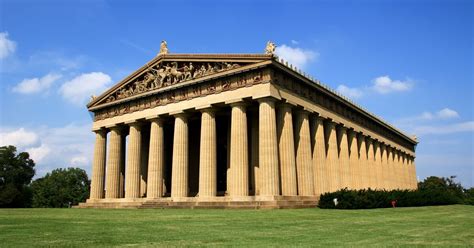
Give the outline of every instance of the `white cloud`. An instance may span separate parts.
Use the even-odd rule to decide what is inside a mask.
[[[0,131],[0,145],[15,145],[20,152],[25,151],[29,153],[31,158],[36,162],[36,169],[37,173],[36,177],[40,177],[54,169],[59,168],[63,168],[71,166],[83,168],[90,172],[90,168],[93,154],[94,140],[94,135],[91,131],[91,125],[88,123],[83,125],[71,124],[60,127],[40,127],[28,129],[23,128],[11,128]]]
[[[86,103],[90,96],[98,94],[104,91],[109,85],[112,81],[110,76],[104,73],[100,72],[93,72],[91,73],[82,74],[76,77],[71,80],[64,83],[61,87],[59,91],[63,98],[75,104],[80,106]]]
[[[444,108],[435,113],[428,112],[426,111],[421,114],[417,117],[415,117],[415,119],[426,120],[445,119],[449,119],[458,118],[459,116],[459,114],[454,110],[448,108]]]
[[[400,119],[396,121],[396,125],[417,135],[436,135],[457,133],[464,132],[474,132],[474,121],[468,121],[462,122],[452,123],[452,120],[460,117],[457,111],[453,110],[449,108],[444,108],[436,112],[432,112],[426,111],[416,116],[404,118]],[[446,123],[450,120],[451,123]]]
[[[464,122],[445,125],[427,125],[417,126],[413,128],[413,132],[417,134],[417,135],[436,134],[448,134],[464,132],[474,132],[474,121],[467,121],[469,122]]]
[[[71,166],[80,167],[87,165],[90,161],[89,161],[88,157],[84,156],[76,156],[72,158],[71,158],[70,162]]]
[[[47,145],[43,144],[42,145],[38,147],[33,147],[25,150],[28,152],[30,156],[37,164],[42,162],[44,158],[50,154],[51,150]]]
[[[299,42],[295,40],[291,40],[291,43],[294,45],[298,45],[299,43]]]
[[[19,129],[7,131],[1,131],[0,134],[0,146],[5,146],[12,145],[17,147],[18,148],[22,148],[38,144],[39,140],[38,136],[35,132],[27,131],[23,128],[19,128]]]
[[[428,112],[424,112],[417,117],[414,118],[417,119],[426,120],[430,120],[434,119],[434,115],[432,113]]]
[[[351,88],[345,85],[340,85],[337,87],[337,91],[343,95],[348,97],[354,99],[360,98],[363,94],[363,93],[360,89],[356,88]]]
[[[40,78],[37,78],[25,79],[14,87],[12,91],[23,94],[31,94],[40,92],[49,89],[55,81],[56,81],[62,77],[60,74],[50,73]]]
[[[392,92],[396,92],[407,91],[411,89],[413,84],[412,80],[408,79],[404,81],[398,80],[392,80],[389,76],[385,75],[387,76],[382,76],[378,77],[373,80],[372,81],[373,85],[372,88],[377,92],[382,94],[386,94]]]
[[[309,50],[296,47],[291,47],[284,44],[282,45],[277,47],[275,51],[276,55],[292,64],[297,67],[301,69],[305,67],[308,63],[315,60],[319,57],[319,53]]]
[[[444,108],[434,113],[427,111],[426,111],[416,116],[404,118],[399,120],[400,123],[412,123],[422,121],[444,120],[459,118],[459,114],[456,111],[449,108]]]
[[[442,119],[446,119],[457,118],[459,117],[459,114],[455,111],[451,109],[447,108],[445,108],[437,112],[437,116]]]
[[[8,39],[8,33],[6,32],[0,32],[0,59],[3,59],[14,53],[16,49],[16,42],[12,41],[13,40]]]

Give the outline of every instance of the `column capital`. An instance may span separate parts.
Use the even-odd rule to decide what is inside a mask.
[[[92,130],[94,133],[102,135],[106,134],[108,131],[106,128],[102,128],[98,129]]]
[[[351,128],[350,127],[347,131],[348,136],[351,138],[357,137],[358,133]]]
[[[166,114],[159,114],[157,115],[153,115],[145,118],[146,121],[150,121],[159,119],[163,119],[165,115]]]
[[[243,108],[247,107],[248,103],[247,103],[243,101],[236,101],[238,102],[234,102],[226,103],[230,106],[233,107],[245,107]]]
[[[176,112],[171,112],[168,114],[176,118],[180,118],[185,119],[187,118],[189,114],[183,111],[174,111]]]
[[[210,112],[215,112],[217,109],[218,108],[214,106],[210,104],[209,105],[205,105],[194,108],[202,113],[205,112],[212,113]]]
[[[128,121],[124,123],[126,125],[132,127],[132,126],[138,128],[142,126],[144,124],[141,121],[137,120],[130,120],[132,121]]]
[[[325,119],[324,121],[327,126],[333,128],[336,126],[336,123],[331,120],[333,119]]]
[[[265,98],[260,98],[255,100],[260,103],[263,102],[268,102],[266,103],[270,102],[274,103],[278,101],[278,99],[271,97],[263,97]]]
[[[294,106],[295,108],[295,105],[291,103],[287,102],[280,102],[282,103],[278,103],[277,106],[278,107],[280,108],[291,109],[291,111]]]
[[[119,132],[123,131],[124,127],[124,126],[116,124],[112,125],[106,127],[111,131]]]
[[[150,123],[155,123],[162,124],[164,121],[163,117],[155,117],[147,119]]]
[[[346,132],[348,128],[343,125],[338,125],[336,126],[339,131],[343,131]]]
[[[297,109],[296,111],[295,109],[295,114],[304,115],[305,115],[309,116],[310,112],[305,109]]]
[[[315,119],[318,124],[323,124],[325,120],[325,118],[319,115],[315,116]]]
[[[245,99],[239,98],[237,99],[226,101],[224,103],[231,106],[231,107],[236,106],[242,105],[246,105],[246,102],[243,100]]]

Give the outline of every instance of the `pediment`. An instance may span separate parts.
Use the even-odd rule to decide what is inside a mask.
[[[160,56],[154,59],[108,90],[98,97],[92,99],[92,101],[86,106],[90,109],[95,109],[103,105],[109,105],[115,102],[121,102],[127,99],[149,94],[163,89],[168,88],[189,82],[203,80],[207,80],[215,76],[234,72],[244,68],[248,69],[249,66],[255,65],[267,60],[271,60],[272,56],[264,55],[197,55],[170,55]]]

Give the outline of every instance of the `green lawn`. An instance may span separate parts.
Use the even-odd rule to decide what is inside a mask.
[[[474,246],[474,206],[455,205],[451,206],[364,210],[334,210],[312,209],[282,210],[187,210],[169,209],[165,210],[105,209],[0,209],[0,247],[65,246],[90,247],[95,246],[221,246],[225,245],[256,246],[391,246]]]

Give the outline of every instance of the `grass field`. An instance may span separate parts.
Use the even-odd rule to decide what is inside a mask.
[[[0,209],[0,247],[69,246],[85,247],[98,246],[271,246],[410,246],[418,245],[436,246],[474,246],[474,206],[455,205],[451,206],[366,210],[334,210],[312,209],[282,210],[155,210],[65,209]]]

